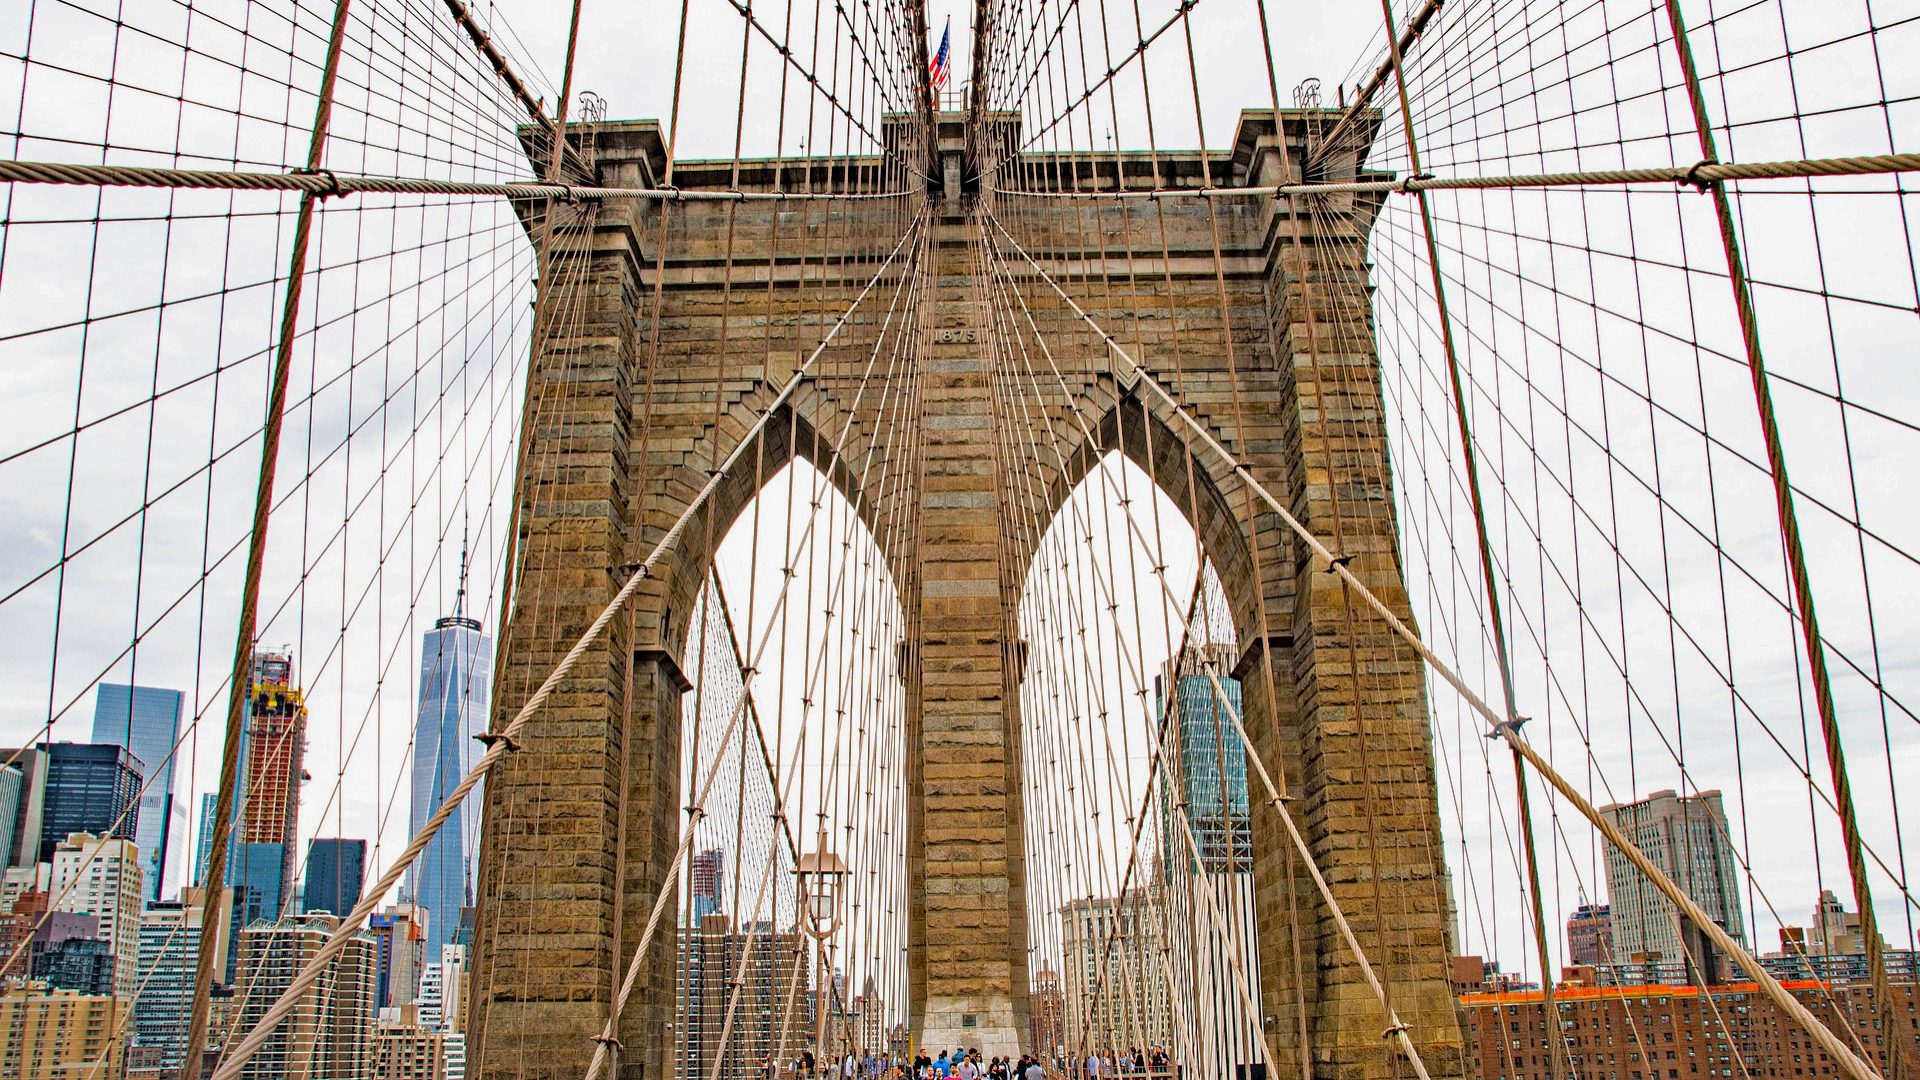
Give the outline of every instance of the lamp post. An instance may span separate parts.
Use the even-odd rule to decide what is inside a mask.
[[[827,990],[832,977],[827,958],[826,942],[841,926],[840,906],[843,883],[849,872],[843,861],[827,847],[827,834],[823,823],[817,835],[815,851],[799,856],[795,872],[798,879],[798,891],[804,913],[803,930],[815,940],[821,971],[816,986],[816,1036],[815,1067],[823,1067],[826,1036]]]

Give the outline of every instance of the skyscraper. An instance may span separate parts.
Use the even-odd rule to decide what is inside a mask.
[[[17,790],[12,800],[13,809],[11,831],[0,836],[0,857],[8,867],[30,867],[41,861],[39,852],[44,810],[44,788],[47,781],[48,754],[42,746],[0,750],[0,761],[11,760],[20,774]]]
[[[692,914],[692,924],[697,925],[707,915],[720,911],[720,897],[724,882],[724,852],[717,848],[699,852],[691,859],[690,886]]]
[[[293,1076],[326,1077],[330,1080],[367,1080],[372,1074],[375,1004],[375,946],[369,935],[361,932],[326,967],[319,981],[300,995],[293,1010],[240,1072],[246,1080],[280,1080]],[[248,1031],[256,1026],[335,931],[340,921],[326,914],[306,914],[252,926],[241,933],[240,979],[249,990],[233,1030]]]
[[[1170,661],[1155,682],[1162,718],[1172,709],[1171,752],[1161,780],[1162,901],[1165,905],[1174,980],[1172,1022],[1184,1030],[1198,1074],[1212,1076],[1245,1075],[1264,1059],[1245,1002],[1260,993],[1246,754],[1239,732],[1242,686],[1230,674],[1237,651],[1229,644],[1189,645],[1176,663]]]
[[[464,1032],[465,1020],[462,1010],[465,1001],[467,950],[464,945],[450,944],[442,947],[438,961],[428,963],[423,971],[416,1003],[421,1024],[427,1027],[454,1032]]]
[[[255,654],[254,683],[250,694],[246,770],[246,803],[241,821],[244,844],[278,847],[280,881],[277,892],[283,905],[291,894],[293,883],[292,847],[296,836],[300,784],[304,778],[307,709],[300,690],[292,684],[291,658],[280,654]]]
[[[233,820],[225,871],[225,884],[233,889],[233,916],[225,982],[233,982],[239,959],[239,934],[253,921],[279,919],[291,902],[300,785],[303,781],[307,710],[302,693],[293,683],[293,661],[288,653],[257,648],[252,657],[245,721],[242,725]],[[216,795],[204,795],[196,847],[195,885],[206,883],[216,816]]]
[[[1029,1039],[1033,1052],[1043,1055],[1065,1053],[1065,1003],[1059,974],[1043,961],[1039,969],[1032,977],[1029,999]]]
[[[201,938],[204,895],[199,888],[182,889],[181,900],[153,903],[142,915],[139,944],[139,995],[134,1006],[134,1044],[143,1051],[139,1056],[157,1069],[177,1069],[183,1059],[191,1010],[196,963]],[[231,910],[231,892],[223,890],[223,901],[218,910],[212,940],[216,952],[214,960],[216,971],[224,971]]]
[[[692,928],[681,928],[677,959],[678,1021],[674,1030],[676,1075],[694,1077],[720,1076],[724,1080],[751,1080],[765,1070],[758,1064],[782,1051],[789,1056],[813,1045],[815,1020],[812,963],[794,961],[812,953],[812,941],[796,931],[776,932],[771,923],[761,922],[735,928],[727,914],[710,914]],[[722,1031],[728,1032],[728,1042],[721,1042]]]
[[[77,832],[134,840],[139,825],[138,800],[144,769],[138,758],[124,747],[112,744],[42,743],[39,749],[47,754],[45,782],[39,794],[43,800],[37,862],[52,862],[56,846]]]
[[[70,937],[36,952],[32,965],[32,978],[56,988],[73,990],[83,994],[116,996],[116,962],[111,943],[97,938]]]
[[[384,1009],[414,1003],[421,977],[429,956],[435,954],[424,946],[430,926],[430,915],[417,905],[403,904],[390,906],[369,916],[367,928],[375,943],[376,963],[375,996],[377,1007]]]
[[[1616,956],[1609,904],[1581,904],[1567,921],[1566,927],[1569,963],[1579,965],[1605,966],[1614,964]]]
[[[17,764],[0,766],[0,871],[10,864],[23,791],[26,783],[25,771]],[[0,753],[0,761],[5,761],[5,755]]]
[[[1163,816],[1182,803],[1207,872],[1251,872],[1252,841],[1245,752],[1235,723],[1241,708],[1241,685],[1228,674],[1234,662],[1234,648],[1227,644],[1189,645],[1179,660],[1177,674],[1171,660],[1154,682],[1161,716],[1171,707],[1177,708],[1173,760],[1164,780]],[[1164,853],[1172,865],[1194,859],[1183,828],[1168,815],[1163,830]],[[1206,667],[1209,663],[1219,681],[1219,693]]]
[[[131,751],[142,762],[145,785],[140,797],[139,824],[134,838],[141,852],[147,902],[154,902],[173,887],[173,801],[174,751],[184,699],[182,691],[142,686],[103,684],[98,687],[92,737],[95,744],[115,744]]]
[[[1159,905],[1146,889],[1130,890],[1122,898],[1092,897],[1070,901],[1060,909],[1064,958],[1064,994],[1067,1001],[1066,1043],[1070,1049],[1108,1050],[1172,1044],[1174,1023],[1172,992],[1160,961],[1162,934]]]
[[[419,707],[415,731],[409,832],[417,834],[485,751],[474,737],[487,731],[494,647],[479,621],[460,614],[461,600],[457,598],[454,615],[440,619],[425,636],[421,655]],[[432,840],[408,873],[407,898],[428,909],[428,955],[438,955],[439,947],[453,940],[462,907],[473,904],[474,863],[479,837],[482,790],[477,787]]]
[[[204,882],[211,849],[213,828],[216,815],[218,794],[211,792],[202,794],[201,810],[196,829],[193,871],[190,879],[196,887]]]
[[[137,846],[128,840],[77,833],[57,845],[53,855],[52,896],[55,910],[95,916],[99,920],[98,937],[111,945],[114,961],[115,996],[131,1001],[137,982],[142,889],[140,860]]]
[[[1745,943],[1743,910],[1740,902],[1732,847],[1719,791],[1706,791],[1687,798],[1665,789],[1634,803],[1609,805],[1601,808],[1662,872],[1668,875],[1738,942]],[[1677,962],[1684,958],[1676,923],[1677,908],[1610,844],[1606,853],[1609,888],[1609,914],[1617,960],[1629,961],[1656,952],[1662,960]]]
[[[365,840],[330,838],[315,838],[309,844],[302,898],[302,912],[323,911],[345,916],[359,900],[363,888],[367,845]]]

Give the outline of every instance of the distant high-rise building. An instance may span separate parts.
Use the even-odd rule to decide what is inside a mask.
[[[693,925],[697,925],[707,915],[721,911],[720,900],[725,878],[724,853],[721,849],[709,849],[692,856],[690,872],[690,894]]]
[[[238,934],[253,921],[276,921],[291,908],[300,784],[304,781],[307,710],[301,691],[294,685],[292,656],[280,651],[260,649],[253,653],[245,715],[238,750],[239,765],[224,881],[234,892],[227,969],[221,979],[231,984],[239,961]],[[205,884],[217,817],[217,795],[204,794],[196,840],[194,884]]]
[[[1044,963],[1033,976],[1029,1000],[1029,1038],[1033,1053],[1045,1055],[1065,1052],[1065,1003],[1059,974]]]
[[[9,901],[0,917],[0,983],[9,978],[24,978],[31,972],[31,955],[23,948],[34,936],[37,915],[46,911],[50,899],[45,893],[27,892]]]
[[[194,863],[191,878],[192,883],[197,886],[204,883],[211,849],[218,797],[216,793],[209,792],[202,795],[200,812],[195,833]]]
[[[0,814],[11,813],[11,824],[8,831],[0,834],[0,860],[7,867],[30,867],[41,861],[39,853],[44,811],[44,794],[49,756],[41,747],[19,748],[0,749],[0,761],[12,761],[9,771],[19,770],[18,785],[10,800],[10,811],[0,810]],[[0,780],[0,786],[13,787],[13,780]]]
[[[71,835],[78,833],[135,840],[139,824],[138,801],[144,773],[142,763],[132,752],[116,744],[51,743],[38,747],[47,755],[45,782],[39,792],[42,802],[37,862],[52,862],[55,847]]]
[[[1864,955],[1867,949],[1860,912],[1847,910],[1832,890],[1822,890],[1813,914],[1808,936],[1808,951],[1827,956]]]
[[[417,905],[399,903],[369,916],[368,930],[376,942],[376,1000],[378,1007],[384,1009],[414,1003],[420,979],[430,953],[426,946],[431,930],[431,913]]]
[[[415,1011],[409,1006],[404,1008],[398,1023],[383,1024],[375,1031],[372,1075],[375,1080],[448,1080],[448,1033],[424,1025],[411,1015]]]
[[[1168,797],[1163,799],[1163,856],[1173,864],[1191,863],[1196,845],[1207,872],[1251,872],[1252,842],[1246,759],[1236,722],[1241,710],[1241,685],[1231,674],[1235,650],[1229,644],[1189,645],[1177,663],[1169,661],[1154,681],[1159,715],[1165,717],[1170,708],[1177,709],[1174,755],[1163,781]],[[1174,808],[1184,803],[1195,843],[1187,844],[1184,829],[1171,820]]]
[[[141,850],[147,902],[152,902],[172,892],[176,872],[172,864],[175,841],[172,831],[175,817],[173,787],[175,752],[184,700],[182,691],[142,686],[100,684],[97,693],[92,736],[94,744],[114,744],[130,750],[143,765],[144,788],[139,800],[139,825],[134,838]]]
[[[4,874],[0,874],[0,909],[11,910],[17,902],[30,893],[49,893],[52,881],[52,868],[50,863],[34,863],[26,866],[9,868]]]
[[[791,1053],[812,1045],[814,1022],[811,961],[795,964],[796,956],[811,956],[812,941],[796,932],[777,933],[768,922],[736,928],[726,914],[711,914],[690,930],[682,928],[677,962],[679,1021],[675,1028],[676,1075],[707,1077],[717,1074],[724,1080],[757,1080],[758,1063],[773,1056],[779,1043]],[[720,1039],[738,980],[739,999],[727,1044]]]
[[[0,765],[0,870],[4,870],[12,861],[13,844],[26,780],[23,768],[17,763],[9,765]],[[0,751],[0,762],[5,761],[7,755]]]
[[[445,1036],[444,1049],[446,1065],[446,1080],[466,1080],[466,1059],[465,1036],[464,1032],[446,1031]]]
[[[111,1078],[121,1075],[124,1040],[117,1037],[117,1003],[112,997],[51,988],[44,983],[22,982],[0,989],[0,1059],[0,1075],[12,1080],[83,1080],[87,1077]]]
[[[57,943],[36,951],[32,963],[32,978],[55,988],[77,991],[81,994],[119,996],[115,992],[116,959],[110,942],[95,938],[69,937]]]
[[[423,639],[411,793],[410,832],[416,835],[485,752],[475,737],[488,728],[493,656],[492,643],[479,621],[463,615],[465,565],[453,615],[439,619]],[[429,910],[429,953],[454,939],[462,907],[474,904],[474,866],[479,838],[483,789],[477,786],[435,835],[408,873],[406,897]]]
[[[1732,846],[1719,791],[1706,791],[1687,798],[1665,789],[1633,803],[1611,805],[1600,808],[1659,869],[1675,881],[1735,940],[1745,944],[1745,931]],[[1676,925],[1677,908],[1610,844],[1606,853],[1609,889],[1609,913],[1617,959],[1629,961],[1655,954],[1668,961],[1680,960],[1684,954]]]
[[[886,1003],[879,993],[874,978],[870,973],[864,981],[861,994],[854,998],[850,1010],[852,1021],[849,1040],[863,1055],[867,1052],[878,1053],[884,1052],[886,1041]]]
[[[291,659],[280,654],[255,655],[255,680],[248,702],[249,720],[246,759],[246,794],[241,839],[247,846],[272,845],[280,849],[278,894],[282,907],[291,898],[300,785],[304,779],[307,710],[301,691],[291,683]]]
[[[1245,1002],[1258,999],[1259,973],[1246,756],[1239,732],[1242,686],[1230,675],[1237,651],[1229,644],[1190,645],[1156,677],[1156,699],[1163,721],[1171,710],[1173,751],[1161,775],[1161,896],[1169,926],[1168,938],[1182,955],[1174,956],[1173,1023],[1182,1030],[1194,1070],[1205,1076],[1244,1075],[1264,1059]]]
[[[364,883],[367,841],[358,839],[316,838],[309,844],[302,898],[302,911],[325,911],[344,917],[359,900]]]
[[[1146,889],[1129,891],[1122,898],[1098,897],[1070,901],[1060,909],[1063,924],[1064,992],[1067,1000],[1066,1043],[1071,1048],[1085,1047],[1090,1051],[1173,1044],[1172,991],[1159,960],[1161,936],[1159,905]]]
[[[184,1058],[197,960],[202,934],[204,892],[197,887],[183,889],[180,900],[154,903],[143,913],[140,930],[139,994],[135,1004],[133,1040],[144,1063],[158,1070],[177,1070]],[[215,948],[214,971],[225,971],[231,908],[231,890],[224,890],[211,939]]]
[[[51,894],[55,910],[91,915],[99,920],[98,938],[109,943],[115,960],[114,995],[124,1000],[132,1000],[137,983],[142,889],[142,874],[138,849],[132,841],[120,838],[103,838],[78,832],[57,845],[53,854]]]
[[[465,945],[450,944],[442,946],[439,960],[427,964],[422,974],[417,1002],[420,1024],[431,1028],[453,1032],[463,1032],[465,1027],[463,1010],[466,983],[467,951]]]
[[[1610,914],[1610,906],[1606,904],[1581,904],[1567,921],[1566,928],[1568,951],[1568,963],[1579,965],[1606,966],[1615,963],[1617,958]]]
[[[242,1067],[241,1075],[248,1080],[279,1080],[299,1076],[345,1080],[371,1080],[375,1021],[376,946],[370,934],[360,933],[326,967],[319,981],[299,996],[291,1014],[277,1026],[264,1046]],[[315,912],[257,924],[240,932],[239,984],[248,988],[232,1030],[250,1031],[289,988],[293,980],[340,926],[337,917]]]
[[[27,891],[13,898],[9,906],[10,914],[0,917],[0,979],[31,977],[42,953],[61,947],[71,939],[98,943],[100,922],[95,915],[52,909],[52,898],[47,891]],[[60,988],[85,990],[86,986],[56,980],[53,984]],[[106,989],[99,992],[112,993],[111,973]]]

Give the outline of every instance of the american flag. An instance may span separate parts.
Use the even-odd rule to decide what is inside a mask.
[[[945,85],[948,75],[948,61],[950,30],[950,16],[938,50],[930,64],[929,72],[931,89],[938,90]]]

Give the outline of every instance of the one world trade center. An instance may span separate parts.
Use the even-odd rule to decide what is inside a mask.
[[[440,618],[425,636],[421,655],[419,707],[415,732],[409,833],[416,836],[485,750],[474,737],[487,731],[494,646],[478,620],[463,615],[457,601],[454,615]],[[427,957],[438,958],[441,946],[452,941],[462,907],[472,905],[483,792],[477,788],[436,834],[410,871],[406,892],[412,902],[428,909]]]

